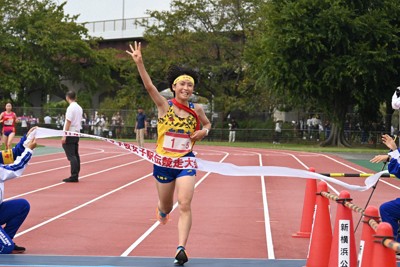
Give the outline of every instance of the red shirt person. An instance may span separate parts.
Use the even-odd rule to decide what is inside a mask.
[[[7,103],[5,107],[6,110],[0,114],[0,121],[3,125],[2,132],[2,141],[5,145],[5,149],[7,150],[11,148],[13,138],[14,138],[16,132],[15,125],[15,124],[18,120],[16,115],[12,110],[12,105],[11,103]]]

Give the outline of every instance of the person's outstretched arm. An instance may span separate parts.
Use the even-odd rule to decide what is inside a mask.
[[[156,105],[160,113],[158,114],[167,112],[169,106],[167,101],[159,92],[152,82],[152,81],[144,65],[144,64],[141,51],[141,45],[140,41],[138,44],[135,40],[134,44],[134,48],[131,44],[130,46],[130,50],[131,51],[127,50],[126,51],[132,58],[136,64],[139,73],[145,87],[153,101]]]
[[[27,165],[32,156],[33,150],[36,146],[36,140],[32,139],[27,146],[21,156],[17,157],[13,164],[7,165],[0,165],[0,180],[4,181],[12,179],[21,176]]]
[[[383,162],[387,161],[387,162],[391,161],[391,159],[395,158],[397,162],[397,160],[399,152],[397,148],[397,146],[393,138],[390,136],[386,134],[384,135],[382,135],[382,142],[390,149],[389,153],[385,155],[386,154],[380,155],[376,155],[372,160],[371,158],[370,162],[375,163]]]

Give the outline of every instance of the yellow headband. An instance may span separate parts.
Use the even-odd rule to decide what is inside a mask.
[[[175,79],[173,83],[174,85],[179,82],[184,80],[188,80],[193,83],[194,86],[195,83],[193,77],[192,77],[188,75],[181,75],[179,76]]]

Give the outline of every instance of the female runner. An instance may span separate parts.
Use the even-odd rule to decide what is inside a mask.
[[[206,116],[202,106],[189,102],[189,98],[192,96],[195,86],[198,82],[198,76],[195,71],[174,66],[169,69],[167,77],[171,89],[174,94],[174,99],[169,101],[161,95],[153,83],[145,68],[141,52],[141,44],[136,42],[133,48],[130,44],[130,51],[126,51],[132,58],[136,64],[139,73],[146,89],[158,109],[158,114],[157,131],[158,135],[156,152],[160,155],[173,158],[182,157],[194,157],[192,150],[195,142],[204,138],[208,133],[211,128],[211,124]],[[196,171],[195,169],[172,169],[154,165],[153,174],[155,178],[159,201],[156,211],[157,217],[161,224],[165,224],[168,220],[169,214],[172,210],[174,201],[173,200],[175,188],[177,191],[177,195],[180,215],[178,223],[178,245],[174,263],[177,265],[182,265],[189,260],[185,250],[192,222],[192,217],[191,204],[194,192]],[[203,126],[200,130],[200,122]]]

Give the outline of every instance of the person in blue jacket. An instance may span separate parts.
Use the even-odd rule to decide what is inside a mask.
[[[33,150],[36,146],[36,142],[34,138],[26,144],[24,144],[27,137],[25,136],[20,139],[18,144],[11,150],[1,151],[0,162],[0,240],[0,254],[23,253],[27,250],[23,247],[18,246],[14,243],[13,239],[16,233],[24,221],[28,214],[30,209],[30,205],[28,201],[24,199],[15,199],[4,201],[4,182],[21,176],[32,156]],[[37,127],[33,127],[30,131],[29,133]]]
[[[400,178],[400,151],[397,147],[395,140],[388,134],[384,134],[382,137],[382,142],[390,149],[389,153],[375,156],[375,157],[369,161],[374,163],[383,162],[388,162],[388,169],[389,173],[394,175],[398,178]],[[400,242],[400,236],[398,233],[399,229],[400,213],[400,198],[396,198],[396,199],[383,203],[379,209],[382,222],[387,222],[391,224],[393,230],[393,234],[397,242]]]

